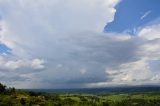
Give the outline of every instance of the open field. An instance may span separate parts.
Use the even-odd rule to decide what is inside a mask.
[[[46,93],[36,93],[28,91],[15,91],[14,93],[8,94],[1,94],[0,97],[0,106],[20,106],[23,104],[26,106],[160,106],[160,92],[156,92],[140,93],[129,93],[131,94],[123,93],[119,93],[111,95],[100,95],[82,94],[64,94]]]
[[[16,90],[13,88],[6,88],[5,86],[1,85],[0,88],[0,106],[160,106],[160,91],[153,91],[153,89],[149,88],[152,90],[148,91],[138,90],[131,90],[133,91],[128,90],[127,92],[121,91],[116,92],[116,91],[106,91],[98,92],[102,90],[99,90],[96,92],[91,93],[92,89],[89,93],[85,92],[84,93],[76,91],[72,92],[71,91],[73,90],[70,90],[70,92],[61,92],[55,93],[39,92],[35,92],[27,90]]]

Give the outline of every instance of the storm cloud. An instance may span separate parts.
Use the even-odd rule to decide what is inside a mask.
[[[157,24],[141,28],[135,37],[124,33],[103,33],[103,29],[106,24],[113,21],[115,12],[116,12],[115,7],[119,1],[117,0],[83,0],[79,1],[71,0],[40,0],[37,2],[30,0],[0,0],[1,29],[0,36],[0,43],[5,45],[12,50],[10,54],[1,53],[0,60],[0,71],[2,74],[0,77],[1,81],[11,86],[14,86],[18,88],[57,88],[96,87],[109,86],[123,84],[136,84],[157,83],[159,82],[158,75],[160,74],[157,70],[160,59],[159,53],[160,49],[158,45],[160,44],[159,36],[159,24]],[[149,29],[151,35],[155,35],[153,39],[148,38],[145,33]]]

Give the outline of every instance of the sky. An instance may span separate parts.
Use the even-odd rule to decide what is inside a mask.
[[[156,0],[36,0],[38,1],[30,0],[0,0],[0,81],[8,86],[12,86],[18,88],[51,88],[49,89],[58,88],[91,88],[115,86],[134,85],[159,85],[160,81],[160,29],[160,16],[159,9],[160,1]]]
[[[126,32],[132,35],[136,35],[136,30],[140,27],[144,26],[150,22],[151,22],[157,18],[159,18],[160,13],[159,15],[160,6],[159,8],[160,1],[156,0],[122,0],[124,1],[120,3],[115,7],[117,11],[115,14],[114,21],[106,25],[105,30],[107,32],[115,32],[119,33]]]

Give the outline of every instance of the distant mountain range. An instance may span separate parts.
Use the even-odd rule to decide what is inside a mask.
[[[82,93],[97,94],[101,94],[116,93],[131,93],[136,92],[134,93],[139,92],[152,92],[157,91],[155,92],[159,91],[160,93],[160,86],[154,85],[144,85],[142,86],[129,86],[113,87],[97,88],[83,88],[67,89],[26,89],[24,90],[28,90],[36,92],[40,92],[55,93]]]

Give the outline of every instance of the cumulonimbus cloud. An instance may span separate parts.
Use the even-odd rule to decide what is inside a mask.
[[[29,86],[38,88],[39,87],[80,87],[103,86],[122,83],[123,84],[132,84],[139,80],[142,83],[146,82],[150,83],[160,81],[157,79],[158,71],[154,72],[155,68],[151,68],[153,65],[158,64],[159,58],[159,47],[152,47],[152,45],[159,45],[159,40],[157,36],[153,39],[146,39],[150,35],[145,36],[145,28],[147,27],[142,28],[136,38],[126,34],[108,33],[103,33],[103,27],[109,22],[113,21],[115,12],[116,12],[115,7],[119,0],[82,0],[78,1],[72,0],[40,0],[36,1],[30,0],[0,0],[0,15],[2,16],[1,23],[1,27],[0,42],[4,44],[11,49],[11,54],[6,56],[1,57],[6,61],[1,65],[8,64],[3,68],[11,67],[15,70],[11,72],[7,71],[7,73],[16,73],[11,76],[7,77],[7,79],[13,79],[14,77],[13,85],[20,88]],[[17,79],[13,76],[19,76],[23,81]],[[152,27],[148,26],[147,29],[152,28],[152,34],[155,35]],[[36,72],[33,70],[39,70],[39,69],[43,71]],[[5,75],[1,76],[4,80]],[[5,74],[5,70],[1,73]],[[145,71],[145,75],[141,76]],[[136,73],[140,73],[138,77]],[[157,62],[155,60],[157,56]],[[26,85],[23,84],[25,81]]]

